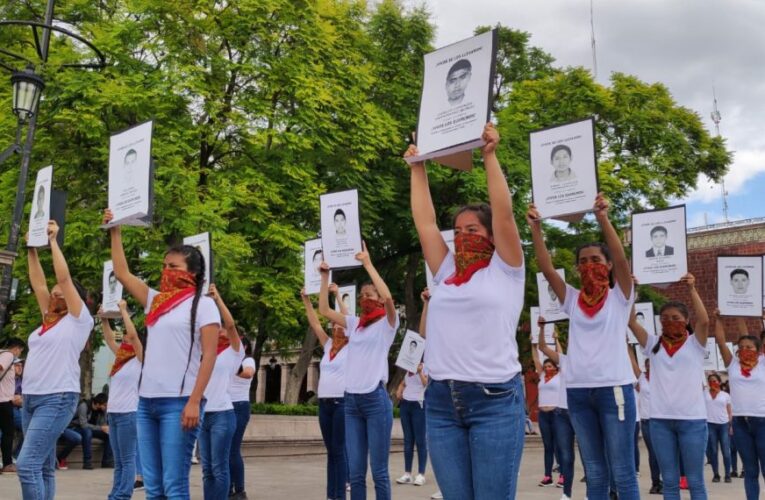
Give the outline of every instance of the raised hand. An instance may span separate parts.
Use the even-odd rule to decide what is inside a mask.
[[[499,142],[499,133],[491,122],[490,122],[485,125],[481,138],[485,143],[482,149],[482,152],[484,155],[494,153]]]

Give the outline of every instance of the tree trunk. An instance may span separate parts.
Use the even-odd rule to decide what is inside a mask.
[[[313,356],[314,350],[318,344],[317,339],[310,327],[306,331],[298,359],[292,369],[286,386],[284,400],[284,404],[294,404],[298,403],[299,396],[302,383]]]
[[[81,374],[80,380],[81,384],[83,398],[87,399],[91,399],[93,395],[92,385],[93,377],[93,372],[94,354],[92,340],[88,340],[80,355],[79,362]],[[97,388],[97,392],[101,393],[101,388]]]
[[[415,280],[418,266],[420,261],[418,252],[412,252],[407,257],[405,281],[405,310],[406,322],[401,324],[406,328],[417,331],[419,328],[419,308],[417,307],[419,300],[419,294],[415,289]],[[396,401],[395,394],[398,386],[405,375],[405,371],[397,367],[391,362],[391,370],[387,390],[392,399]],[[393,344],[400,347],[400,341]],[[396,356],[393,354],[394,361]]]
[[[258,319],[257,330],[257,334],[255,338],[255,343],[253,348],[252,355],[256,365],[255,370],[254,380],[250,387],[250,401],[255,401],[258,387],[258,375],[261,364],[261,359],[264,345],[268,338],[266,326],[267,311],[263,308]]]

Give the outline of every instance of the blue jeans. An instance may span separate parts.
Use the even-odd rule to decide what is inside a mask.
[[[391,401],[381,383],[374,391],[366,394],[345,393],[346,452],[348,457],[352,500],[366,500],[366,488],[367,456],[368,457],[375,486],[376,500],[391,500],[391,491],[388,464],[393,418]]]
[[[236,417],[233,409],[221,411],[206,412],[202,423],[198,441],[201,458],[203,477],[203,485],[204,499],[209,500],[227,499],[230,488],[230,477],[229,460],[232,440],[236,427]]]
[[[61,449],[55,457],[59,460],[65,460],[77,445],[82,444],[82,435],[71,428],[66,428],[59,437],[59,439],[63,445]]]
[[[591,388],[567,388],[567,395],[570,418],[578,439],[587,481],[587,497],[591,500],[609,500],[609,465],[620,500],[636,500],[640,498],[635,470],[634,456],[636,411],[633,386],[628,384],[623,386]],[[620,408],[617,404],[617,393],[623,403]]]
[[[716,424],[708,422],[708,447],[709,459],[714,475],[719,477],[719,460],[718,447],[721,451],[723,456],[724,473],[727,478],[730,474],[731,468],[729,424]]]
[[[79,394],[67,392],[43,395],[23,395],[22,422],[25,440],[17,462],[17,471],[22,491],[22,497],[26,500],[52,500],[55,496],[55,451],[57,439],[72,420],[79,400]]]
[[[759,479],[760,473],[765,474],[765,417],[733,417],[734,438],[738,452],[742,460],[742,470],[746,472],[744,482],[747,500],[759,499],[760,490]]]
[[[16,459],[20,452],[23,445],[24,436],[23,435],[23,429],[21,413],[21,408],[17,407],[14,407],[14,427],[18,432],[20,437],[16,446],[13,452],[13,458]]]
[[[684,474],[687,479],[692,500],[707,500],[707,494],[703,478],[705,453],[707,443],[707,425],[706,420],[652,419],[650,421],[650,431],[652,443],[664,482],[663,487],[663,492],[665,500],[679,500],[680,460],[682,459]]]
[[[552,475],[552,470],[555,453],[555,439],[554,416],[554,411],[539,411],[538,416],[538,425],[543,444],[544,452],[544,476],[548,477]]]
[[[574,476],[574,463],[575,459],[574,450],[574,430],[571,423],[568,410],[560,408],[556,408],[553,412],[553,424],[556,449],[561,473],[564,479],[563,491],[568,497],[572,497],[572,488]]]
[[[649,463],[652,485],[656,485],[660,483],[661,479],[660,470],[651,439],[650,426],[650,419],[643,419],[641,422],[641,429],[644,442],[648,452],[649,459]]]
[[[423,475],[426,469],[427,461],[426,427],[424,403],[402,400],[399,405],[400,411],[400,417],[404,438],[404,453],[405,471],[411,473],[412,469],[414,449],[416,444],[418,459],[418,472]]]
[[[128,500],[132,497],[134,480],[136,473],[136,449],[137,445],[136,422],[136,411],[127,413],[108,413],[110,441],[114,459],[113,485],[108,500]]]
[[[486,384],[448,380],[440,381],[431,379],[425,394],[426,404],[426,424],[429,450],[433,467],[440,488],[446,500],[514,500],[524,440],[525,403],[521,376],[517,375],[508,381],[494,384]]]
[[[229,465],[231,484],[231,493],[239,493],[245,491],[245,478],[244,463],[241,452],[244,433],[250,418],[250,403],[246,401],[233,402],[236,423],[236,427],[232,438],[231,447],[229,458]]]
[[[141,461],[140,456],[140,452],[138,446],[136,446],[135,463],[135,473],[137,478],[139,477],[143,480],[143,470]],[[137,432],[137,425],[136,427],[136,434]]]
[[[323,440],[327,451],[327,487],[326,498],[332,500],[345,500],[345,490],[347,478],[347,464],[345,448],[345,403],[344,398],[320,398],[319,403],[319,422]]]
[[[199,427],[186,431],[181,427],[181,417],[183,409],[188,401],[188,397],[141,398],[138,405],[137,420],[138,443],[147,500],[161,499],[176,500],[189,500],[189,478],[192,450],[198,434]],[[204,402],[200,409],[200,416],[203,416]]]
[[[76,427],[71,428],[82,437],[83,462],[89,465],[92,461],[92,440],[95,438],[101,440],[103,444],[103,448],[101,464],[103,467],[113,462],[112,449],[110,445],[110,435],[107,433],[99,429],[95,429]]]

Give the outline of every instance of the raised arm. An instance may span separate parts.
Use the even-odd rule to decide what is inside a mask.
[[[410,201],[413,218],[427,266],[435,276],[448,252],[448,248],[440,233],[437,223],[436,214],[433,204],[424,161],[410,164],[411,178]],[[415,145],[410,145],[404,156],[416,156],[418,153]]]
[[[539,347],[540,351],[557,364],[560,362],[560,357],[558,352],[554,350],[547,344],[544,333],[545,322],[544,318],[540,316],[539,320],[537,325],[539,329]],[[539,370],[541,374],[542,365],[540,362]],[[539,355],[532,351],[532,354]]]
[[[356,255],[356,259],[360,261],[368,274],[381,300],[384,304],[387,319],[390,325],[394,326],[396,322],[397,313],[391,293],[387,285],[377,271],[372,262],[366,247],[365,242],[363,245],[363,251]]]
[[[736,323],[738,331],[739,336],[744,336],[749,334],[748,329],[745,318],[741,317],[737,317],[736,319]]]
[[[333,294],[335,301],[335,303],[339,309],[340,313],[345,316],[349,315],[349,311],[346,304],[342,300],[340,295],[340,291],[338,285],[332,282],[329,286],[329,292]]]
[[[137,331],[128,311],[126,300],[120,300],[119,307],[120,312],[125,328],[125,339],[133,346],[137,359],[141,362],[143,362],[143,345],[138,336]]]
[[[695,314],[696,320],[694,331],[696,337],[699,343],[703,346],[705,346],[707,341],[709,329],[709,316],[701,298],[695,286],[695,278],[692,274],[688,273],[680,280],[687,285],[691,298],[691,303]]]
[[[637,340],[641,347],[645,347],[648,339],[648,333],[645,329],[637,320],[636,316],[636,312],[634,304],[630,314],[628,326]]]
[[[715,324],[714,335],[725,367],[727,368],[730,364],[732,362],[733,356],[727,345],[722,318],[719,315],[719,309],[715,309],[712,314]]]
[[[513,267],[520,267],[523,263],[523,252],[519,232],[513,212],[512,199],[507,181],[496,156],[496,148],[499,143],[499,134],[492,123],[487,123],[484,129],[482,138],[485,142],[482,152],[486,174],[489,200],[492,211],[492,227],[496,251],[503,261]]]
[[[112,329],[108,319],[102,316],[100,318],[103,334],[104,340],[106,344],[113,353],[116,354],[119,348],[115,339],[114,331]],[[98,316],[102,315],[102,310],[99,310]]]
[[[71,277],[66,261],[57,241],[56,237],[59,230],[57,223],[51,219],[48,224],[48,233],[53,265],[57,283],[61,289],[67,306],[68,312],[75,317],[79,317],[83,306],[83,301],[78,292]]]
[[[636,378],[639,378],[641,374],[641,370],[639,366],[634,348],[627,342],[626,344],[631,364],[633,373]]]
[[[319,297],[319,314],[320,314],[334,323],[345,328],[347,327],[344,315],[331,308],[329,304],[329,275],[330,267],[326,262],[322,262],[320,266],[321,280],[321,285]]]
[[[223,325],[226,331],[231,346],[234,351],[238,353],[241,348],[241,342],[233,316],[220,295],[215,284],[211,284],[208,290],[208,294],[215,302],[220,312]]]
[[[601,228],[605,242],[609,250],[613,267],[612,272],[616,283],[622,291],[624,296],[629,299],[633,288],[633,281],[630,264],[627,258],[620,238],[612,224],[608,216],[609,203],[604,196],[603,193],[599,193],[596,198],[594,208],[596,218]]]
[[[111,254],[115,276],[130,294],[140,303],[143,308],[147,306],[149,287],[139,278],[130,272],[127,260],[124,251],[121,234],[121,228],[118,226],[109,229],[111,240]],[[113,215],[110,209],[105,209],[103,220],[104,224],[108,223],[113,219]]]
[[[44,272],[42,268],[36,248],[28,247],[28,258],[29,280],[42,316],[47,312],[50,300],[50,294]]]
[[[530,204],[527,213],[527,222],[530,228],[532,239],[532,243],[540,271],[542,272],[562,305],[564,303],[566,295],[566,283],[556,271],[549,252],[546,245],[541,224],[541,215],[536,208],[534,204]]]
[[[427,320],[427,314],[430,297],[430,294],[428,288],[425,288],[421,294],[421,298],[423,302],[423,309],[421,313],[419,325],[419,334],[425,339],[427,334],[426,328]]]
[[[301,289],[301,296],[305,310],[309,326],[321,345],[324,346],[329,338],[321,324],[311,301],[309,296],[305,293],[305,289]]]

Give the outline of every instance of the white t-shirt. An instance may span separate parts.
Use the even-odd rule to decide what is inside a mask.
[[[200,366],[201,356],[200,328],[209,325],[220,325],[220,315],[217,307],[211,297],[201,296],[198,304],[192,351],[189,359],[191,310],[193,297],[187,299],[159,318],[153,326],[148,326],[143,373],[138,395],[148,398],[189,396],[193,389]],[[149,313],[153,298],[159,293],[150,288],[145,313]]]
[[[241,345],[239,351],[234,351],[232,347],[227,348],[217,355],[215,365],[209,381],[204,393],[207,402],[205,408],[205,413],[222,411],[234,409],[229,391],[231,378],[237,372],[244,357],[244,350]]]
[[[250,389],[252,381],[252,378],[244,378],[240,377],[235,373],[231,378],[229,389],[229,393],[232,403],[241,402],[243,401],[250,402]],[[256,366],[253,357],[246,357],[241,363],[242,369],[250,368],[255,370]]]
[[[354,394],[366,394],[375,390],[381,382],[385,384],[388,380],[388,354],[399,325],[399,319],[397,314],[395,324],[391,326],[386,315],[364,328],[358,329],[360,319],[355,316],[345,316],[346,326],[345,332],[349,339],[349,344],[342,350],[348,350],[346,363],[346,386],[345,391]]]
[[[427,348],[425,354],[425,363],[428,367],[430,375],[434,380],[453,380],[482,383],[500,383],[510,380],[521,371],[516,338],[517,325],[523,307],[525,274],[525,266],[513,267],[504,262],[495,251],[489,266],[474,273],[470,281],[458,286],[444,283],[456,270],[454,254],[449,251],[434,278],[437,290],[430,299],[427,323]]]
[[[641,373],[638,382],[639,390],[638,401],[640,419],[645,420],[650,420],[650,383],[645,373]]]
[[[765,417],[765,356],[760,355],[757,365],[752,369],[750,377],[744,377],[741,372],[741,368],[737,357],[734,355],[732,361],[728,367],[728,373],[733,416],[742,416]],[[26,391],[26,379],[25,377],[24,386]]]
[[[578,305],[579,291],[568,284],[563,309],[569,317],[568,364],[569,369],[566,382],[568,388],[590,388],[620,386],[634,383],[635,379],[625,341],[625,333],[634,299],[634,288],[630,293],[630,298],[625,298],[620,286],[610,289],[604,304],[600,311],[593,317],[587,316]]]
[[[411,374],[407,372],[404,379],[404,390],[402,395],[402,399],[413,402],[423,402],[426,387],[423,385],[421,377],[418,373]],[[428,374],[427,370],[423,367],[423,374],[426,375]]]
[[[707,422],[715,424],[725,424],[729,423],[729,418],[727,408],[730,403],[731,405],[731,398],[726,392],[722,391],[718,392],[717,396],[713,399],[709,391],[704,390],[707,413]]]
[[[318,388],[318,398],[340,398],[344,397],[346,382],[345,371],[346,371],[349,346],[347,345],[342,348],[330,362],[330,351],[332,347],[332,339],[330,336],[323,346],[324,353],[320,363],[320,374]],[[387,319],[383,318],[377,322],[384,321],[387,323]]]
[[[655,355],[652,351],[659,341],[659,336],[649,334],[643,353],[650,358],[651,376],[650,418],[674,419],[679,420],[706,420],[707,414],[704,398],[704,372],[703,365],[706,353],[705,346],[701,345],[695,335],[691,335],[671,358],[661,346]]]
[[[94,326],[93,319],[83,302],[79,318],[69,313],[41,336],[41,327],[35,330],[28,339],[29,352],[25,362],[23,384],[23,394],[40,395],[67,392],[81,393],[80,380],[80,367],[79,362],[80,354],[84,347]]]
[[[15,370],[13,364],[15,357],[13,353],[9,351],[0,352],[0,377],[3,377],[0,381],[0,403],[12,401],[15,393]]]
[[[545,375],[543,371],[539,376],[540,378],[538,385],[538,407],[557,407],[560,399],[560,384],[561,378],[560,374],[554,375],[549,381],[545,382]]]
[[[137,411],[138,401],[138,384],[141,371],[141,363],[136,356],[126,363],[111,377],[107,409],[108,413],[129,413]]]
[[[559,379],[559,391],[558,408],[568,410],[567,397],[567,385],[566,374],[568,370],[568,358],[566,354],[558,353],[559,359],[559,374],[557,378]]]

